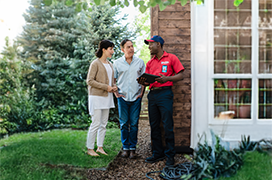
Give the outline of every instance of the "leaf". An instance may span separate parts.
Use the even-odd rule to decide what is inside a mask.
[[[128,7],[129,5],[129,4],[128,0],[125,0],[124,5]]]
[[[168,0],[172,6],[173,5],[174,5],[176,1],[177,0]]]
[[[145,2],[141,0],[142,1],[140,1],[137,3],[141,6],[143,6]]]
[[[101,0],[100,3],[100,5],[105,5],[105,0]]]
[[[85,3],[83,3],[83,9],[86,10],[88,9],[88,5],[85,1]]]
[[[157,4],[155,0],[150,0],[150,6],[155,7]]]
[[[204,4],[204,0],[197,0],[197,5],[199,5]]]
[[[181,179],[183,179],[187,177],[187,174],[183,174],[180,178]]]
[[[187,0],[180,0],[181,2],[182,7],[183,6],[187,4]]]
[[[100,5],[100,0],[94,0],[94,1],[96,5]]]
[[[46,6],[50,6],[52,4],[52,0],[43,0],[43,2]]]
[[[233,3],[235,7],[237,7],[244,1],[242,0],[234,0],[234,3]]]
[[[138,1],[136,0],[133,1],[134,7],[137,7],[138,3]]]
[[[162,11],[167,7],[161,2],[159,5],[160,12],[161,11]]]
[[[171,4],[169,1],[167,1],[163,2],[164,5],[167,6]]]
[[[110,0],[110,4],[111,6],[115,6],[116,4],[115,0]]]
[[[76,10],[75,8],[76,12],[80,12],[82,9],[82,3],[78,3],[76,6]]]
[[[191,174],[187,175],[187,177],[183,180],[189,180],[192,176],[192,174]]]
[[[155,0],[156,3],[159,4],[161,3],[161,0]]]
[[[68,0],[64,3],[68,6],[72,6],[73,2],[72,0]]]
[[[143,13],[146,11],[147,7],[143,5],[139,7],[140,12]]]

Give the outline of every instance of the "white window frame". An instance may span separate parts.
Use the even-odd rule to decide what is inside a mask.
[[[258,83],[259,79],[272,79],[272,74],[258,74],[259,66],[258,54],[259,52],[259,30],[269,29],[267,28],[258,28],[259,6],[259,0],[251,0],[251,8],[252,19],[251,28],[242,28],[245,29],[251,29],[252,36],[251,41],[252,48],[251,49],[251,65],[252,69],[251,74],[215,74],[214,71],[214,52],[213,54],[214,48],[214,0],[212,0],[209,9],[213,10],[209,14],[209,29],[208,34],[210,41],[208,49],[209,50],[208,57],[209,61],[208,70],[209,74],[208,87],[208,92],[212,92],[208,94],[209,103],[208,101],[209,111],[209,125],[222,125],[226,123],[224,120],[219,120],[214,118],[214,79],[232,79],[247,78],[252,80],[251,107],[251,119],[231,119],[226,122],[230,125],[239,125],[248,124],[246,125],[255,124],[265,124],[272,125],[272,119],[258,119],[258,100],[259,96],[258,91]]]

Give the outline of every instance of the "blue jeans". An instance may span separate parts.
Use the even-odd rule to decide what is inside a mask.
[[[152,145],[153,155],[156,157],[160,157],[165,155],[170,158],[174,157],[175,155],[175,144],[173,128],[173,93],[171,89],[165,89],[161,90],[153,90],[149,92],[148,97],[148,103],[149,119],[151,130],[151,135]],[[164,150],[162,143],[161,130],[160,125],[160,121],[162,121],[165,132],[165,139],[166,147]]]
[[[135,150],[136,148],[137,140],[138,128],[138,124],[141,107],[141,97],[136,100],[132,102],[126,101],[121,97],[117,98],[118,102],[118,108],[120,125],[121,133],[121,141],[123,145],[123,150]]]

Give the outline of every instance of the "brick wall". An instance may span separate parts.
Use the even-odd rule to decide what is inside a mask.
[[[166,52],[175,54],[179,59],[182,63],[185,68],[183,74],[184,80],[174,83],[173,89],[174,97],[174,111],[173,115],[174,121],[175,143],[176,147],[190,146],[191,120],[191,33],[190,10],[190,4],[183,6],[177,0],[176,4],[167,7],[164,11],[160,11],[158,6],[151,8],[151,35],[157,35],[161,36],[165,40],[164,49]]]

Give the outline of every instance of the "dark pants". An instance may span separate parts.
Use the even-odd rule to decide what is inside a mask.
[[[149,92],[148,97],[148,102],[149,120],[151,128],[151,135],[152,145],[153,155],[156,157],[164,156],[164,153],[167,157],[171,158],[175,156],[175,145],[173,127],[173,93],[171,89],[164,89],[160,90],[153,90]],[[160,121],[162,121],[165,132],[165,139],[166,147],[167,148],[163,149],[161,134]]]

